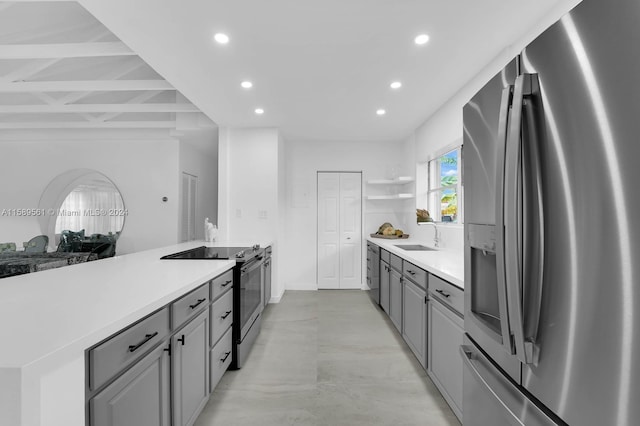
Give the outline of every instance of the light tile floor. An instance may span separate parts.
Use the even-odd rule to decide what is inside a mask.
[[[361,291],[287,291],[279,304],[269,305],[264,313],[261,332],[243,369],[226,372],[194,426],[277,425],[321,425],[331,426],[418,425],[435,426],[460,424],[386,315],[372,304],[365,292]]]

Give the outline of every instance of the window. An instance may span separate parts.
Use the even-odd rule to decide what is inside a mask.
[[[456,148],[428,162],[428,179],[427,202],[427,209],[430,213],[434,221],[441,222],[462,223],[462,146]]]

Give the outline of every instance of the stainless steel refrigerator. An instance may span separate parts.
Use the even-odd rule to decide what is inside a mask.
[[[461,349],[464,365],[463,413],[465,426],[570,424],[575,426],[640,425],[640,0],[585,0],[537,38],[471,99],[464,109],[465,261],[465,341]]]

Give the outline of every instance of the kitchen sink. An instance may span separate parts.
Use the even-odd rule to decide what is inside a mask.
[[[437,249],[426,246],[420,245],[395,245],[395,247],[401,248],[401,249],[409,251],[437,251]]]

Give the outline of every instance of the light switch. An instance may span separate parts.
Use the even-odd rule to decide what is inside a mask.
[[[236,218],[240,218],[242,217],[242,213],[241,209],[236,209]]]
[[[259,217],[261,219],[267,219],[268,215],[266,210],[259,210],[258,218]]]

